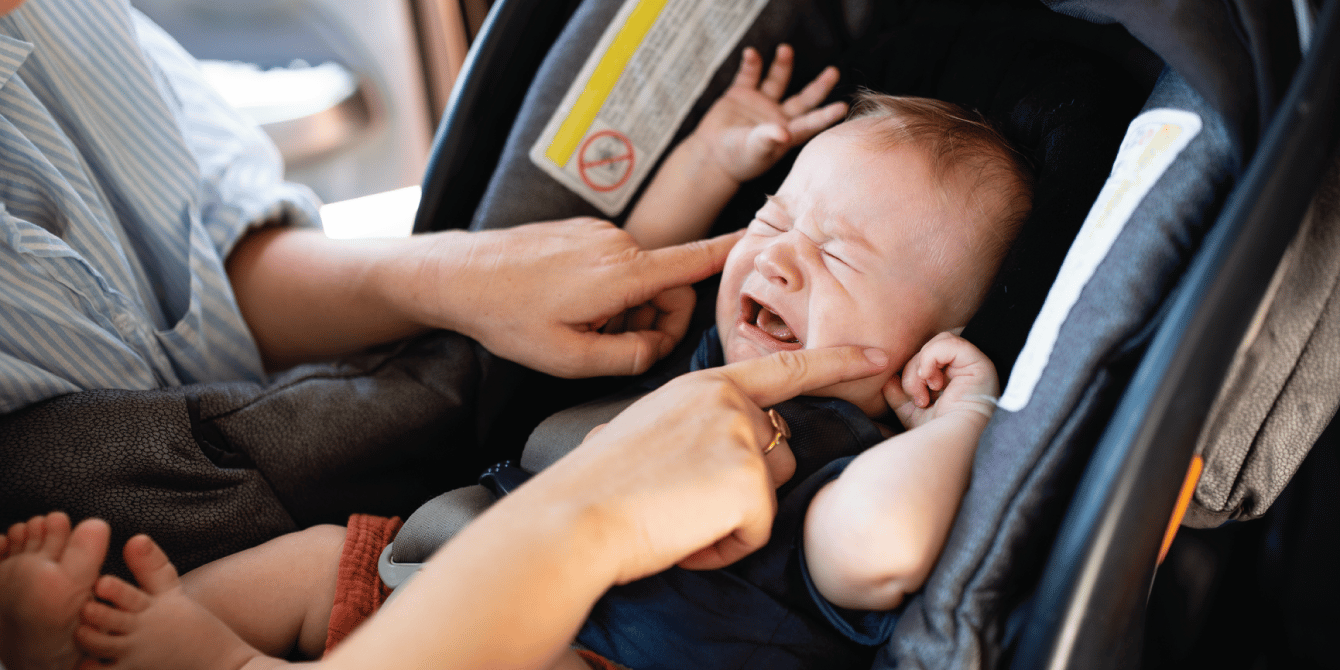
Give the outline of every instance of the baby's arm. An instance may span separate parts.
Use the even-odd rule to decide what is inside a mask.
[[[765,78],[760,81],[764,63],[755,49],[745,48],[737,77],[724,95],[713,104],[693,132],[671,152],[631,214],[624,228],[646,249],[701,239],[740,184],[765,172],[790,148],[799,145],[841,118],[847,109],[845,103],[835,103],[816,109],[838,81],[837,69],[828,67],[795,96],[781,100],[792,73],[793,53],[788,45],[781,45]]]
[[[906,595],[921,587],[938,557],[968,483],[975,446],[992,413],[999,386],[994,366],[975,346],[948,332],[933,338],[885,388],[885,398],[908,430],[860,454],[838,477],[819,491],[808,509],[804,529],[804,551],[810,574],[821,595],[836,605],[852,609],[885,610],[898,606]]]

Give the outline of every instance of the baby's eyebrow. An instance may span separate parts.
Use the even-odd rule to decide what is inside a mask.
[[[846,244],[858,247],[870,254],[877,254],[878,252],[859,228],[841,216],[832,215],[821,210],[818,214],[820,228],[822,232],[830,238],[836,239]],[[767,201],[780,209],[790,217],[790,212],[784,201],[780,198],[771,194],[766,194]]]
[[[822,227],[829,236],[839,240],[845,244],[861,248],[868,253],[877,254],[877,251],[859,227],[853,224],[844,217],[835,215],[825,217],[822,223]]]

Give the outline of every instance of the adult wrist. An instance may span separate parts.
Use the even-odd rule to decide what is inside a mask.
[[[514,505],[508,511],[517,513],[535,549],[544,555],[564,557],[573,570],[566,581],[586,583],[585,591],[591,592],[592,601],[614,584],[629,581],[623,558],[630,549],[628,537],[618,519],[607,507],[608,501],[556,486],[538,476],[498,502]]]
[[[366,281],[370,291],[400,319],[422,328],[442,328],[474,337],[471,326],[469,301],[482,292],[473,280],[477,277],[467,266],[472,232],[453,230],[412,236],[392,243],[376,251]]]

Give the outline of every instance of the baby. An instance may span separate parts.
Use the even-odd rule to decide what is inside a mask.
[[[807,578],[830,610],[891,610],[924,582],[942,547],[968,479],[975,444],[992,412],[998,386],[993,365],[974,347],[955,334],[977,309],[1030,202],[1030,179],[1002,139],[976,117],[943,102],[863,94],[846,121],[823,132],[847,111],[843,103],[819,106],[838,80],[831,67],[793,97],[781,99],[791,74],[792,53],[783,45],[765,76],[761,55],[747,48],[734,83],[660,169],[625,227],[644,246],[662,246],[701,237],[742,182],[760,175],[788,150],[809,140],[779,191],[766,200],[726,262],[716,308],[716,334],[726,363],[788,350],[855,344],[885,351],[891,364],[883,377],[835,385],[817,394],[849,401],[867,417],[897,419],[908,429],[865,451],[817,489],[803,514],[802,549]],[[263,655],[319,657],[331,615],[336,568],[354,540],[354,530],[318,526],[221,560],[179,578],[164,554],[144,535],[127,542],[124,554],[139,586],[94,574],[107,545],[105,526],[89,520],[72,530],[59,513],[14,527],[0,552],[0,581],[12,602],[0,602],[0,623],[27,620],[28,631],[5,629],[0,656],[9,670],[74,667],[82,654],[121,667],[269,667],[285,663]],[[784,440],[767,458],[779,486],[791,477],[797,461]],[[35,570],[58,576],[41,598],[8,589]],[[564,657],[557,667],[603,667],[589,654]],[[625,320],[655,318],[651,306]]]

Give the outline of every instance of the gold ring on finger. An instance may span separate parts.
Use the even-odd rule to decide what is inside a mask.
[[[775,431],[773,438],[762,453],[766,455],[776,448],[780,442],[791,437],[791,432],[784,418],[777,412],[775,408],[768,409],[769,418]]]

